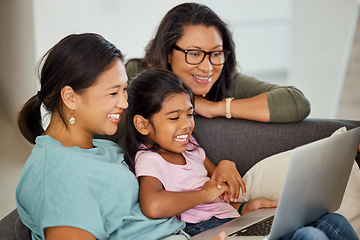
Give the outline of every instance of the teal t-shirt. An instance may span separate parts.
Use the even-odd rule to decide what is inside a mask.
[[[82,149],[78,147],[63,147],[61,143],[48,136],[44,135],[36,138],[36,143],[25,165],[16,190],[16,201],[19,214],[23,222],[32,232],[33,239],[45,239],[44,228],[55,226],[70,226],[83,229],[91,233],[98,239],[158,239],[171,234],[180,228],[184,228],[184,223],[179,221],[175,218],[152,220],[142,214],[138,200],[139,185],[135,176],[123,161],[123,153],[116,143],[106,140],[93,140],[95,148],[89,149]]]

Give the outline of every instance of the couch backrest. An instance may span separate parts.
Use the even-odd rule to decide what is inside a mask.
[[[214,118],[210,119],[204,118],[200,116],[195,116],[195,132],[200,144],[205,150],[208,157],[216,164],[221,160],[226,159],[232,160],[236,162],[239,171],[242,176],[256,163],[261,160],[274,154],[289,150],[301,145],[321,139],[329,136],[339,128],[345,126],[348,130],[360,126],[360,121],[325,119],[315,119],[309,118],[301,122],[291,123],[263,123],[239,119]],[[357,160],[359,164],[359,155]]]

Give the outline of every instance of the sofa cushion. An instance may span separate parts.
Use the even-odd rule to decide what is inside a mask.
[[[291,156],[293,150],[289,150],[269,157],[259,162],[255,165],[244,175],[243,179],[246,185],[247,191],[246,197],[240,195],[239,200],[241,202],[260,197],[265,197],[274,200],[279,199],[283,184],[284,183]],[[360,236],[360,185],[358,184],[360,181],[360,170],[358,164],[354,161],[353,166],[345,193],[340,208],[336,211],[346,217],[353,227],[358,235]],[[341,128],[333,133],[333,135],[340,134],[346,130],[346,128]]]

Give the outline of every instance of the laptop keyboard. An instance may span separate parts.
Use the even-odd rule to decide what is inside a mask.
[[[245,228],[241,229],[240,230],[229,235],[229,237],[232,236],[265,236],[269,234],[270,232],[271,226],[273,222],[274,216],[275,215],[273,215],[259,222],[253,224]]]

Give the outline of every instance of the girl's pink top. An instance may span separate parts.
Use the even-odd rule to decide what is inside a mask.
[[[197,146],[195,139],[191,137],[190,141],[196,144],[189,143],[187,151],[182,153],[186,161],[186,165],[178,165],[170,163],[163,159],[159,154],[147,149],[138,151],[135,158],[135,171],[137,177],[144,176],[149,176],[157,178],[162,184],[167,191],[177,191],[179,192],[197,190],[201,189],[204,183],[210,179],[204,165],[205,156],[205,152],[201,147]],[[218,198],[211,203],[201,204],[180,214],[178,218],[183,221],[190,223],[196,223],[207,220],[214,216],[220,219],[229,218],[234,218],[240,216],[236,209],[232,207],[229,203]],[[140,148],[142,149],[146,148],[143,144]]]

